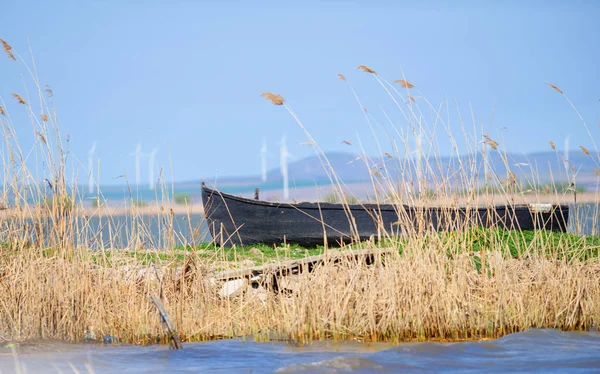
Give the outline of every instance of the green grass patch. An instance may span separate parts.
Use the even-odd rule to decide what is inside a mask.
[[[197,254],[202,257],[208,257],[223,261],[240,262],[247,260],[251,261],[256,265],[262,265],[267,263],[285,260],[301,259],[310,256],[323,254],[325,249],[322,245],[314,248],[307,248],[297,245],[283,245],[279,246],[259,245],[240,247],[226,248],[217,246],[213,243],[206,243],[198,246],[175,247],[175,249]]]
[[[600,237],[586,236],[577,236],[572,234],[547,231],[522,231],[475,228],[463,233],[450,233],[458,243],[458,249],[462,251],[467,250],[474,252],[489,250],[499,251],[515,258],[520,258],[532,253],[544,255],[560,259],[566,258],[570,260],[586,260],[592,258],[597,258],[600,245]]]
[[[577,236],[572,234],[547,231],[510,231],[498,229],[474,228],[463,232],[442,232],[418,237],[385,239],[374,245],[379,248],[396,248],[401,256],[409,247],[412,251],[433,247],[445,252],[448,257],[467,252],[471,253],[478,269],[484,252],[494,251],[516,259],[522,259],[533,254],[555,259],[571,261],[583,261],[598,258],[600,249],[600,237],[588,236]],[[75,257],[84,261],[91,261],[95,264],[107,267],[121,266],[129,264],[147,265],[160,263],[164,265],[180,266],[190,256],[216,262],[227,262],[234,266],[257,266],[289,260],[301,259],[309,256],[322,255],[326,249],[322,246],[314,248],[305,248],[298,245],[282,245],[278,246],[258,245],[243,247],[224,248],[211,243],[204,243],[197,246],[178,246],[170,250],[79,250],[64,253],[54,248],[46,248],[41,251],[43,257],[60,257],[73,261]],[[366,247],[373,248],[373,243],[362,244],[339,248],[332,248],[328,250],[345,250]],[[3,244],[2,248],[8,249],[10,246]]]

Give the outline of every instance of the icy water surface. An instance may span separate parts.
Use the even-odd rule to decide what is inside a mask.
[[[1,348],[0,353],[0,370],[4,373],[13,373],[20,369],[20,373],[165,373],[169,372],[184,373],[216,372],[221,373],[298,373],[302,372],[321,373],[400,373],[448,372],[455,373],[494,372],[591,373],[600,373],[600,332],[562,332],[555,330],[529,330],[492,341],[449,343],[406,343],[395,346],[381,343],[373,344],[362,343],[316,342],[309,346],[300,347],[285,343],[261,343],[236,340],[227,340],[185,344],[182,351],[171,351],[165,346],[152,346],[148,347],[50,344],[18,347],[15,355],[10,348]]]

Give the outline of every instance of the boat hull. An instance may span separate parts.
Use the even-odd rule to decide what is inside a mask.
[[[427,231],[448,231],[457,230],[476,225],[486,227],[497,227],[514,230],[537,230],[541,229],[565,232],[567,228],[569,208],[565,205],[505,205],[482,208],[443,208],[439,207],[425,208],[387,204],[360,204],[352,205],[325,203],[277,203],[248,199],[228,194],[202,186],[202,194],[205,216],[213,239],[220,245],[228,246],[241,245],[245,246],[257,244],[278,245],[282,243],[297,244],[308,247],[327,244],[332,245],[388,236],[400,236],[409,233],[423,233]]]

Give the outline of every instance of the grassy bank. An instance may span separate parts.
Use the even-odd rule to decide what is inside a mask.
[[[278,262],[334,250],[330,248],[307,249],[289,246],[228,249],[206,244],[189,219],[189,237],[182,238],[173,221],[174,211],[156,212],[157,224],[152,227],[135,206],[126,213],[130,219],[123,221],[129,240],[121,245],[113,232],[106,238],[86,221],[81,194],[67,183],[69,153],[61,137],[56,112],[33,68],[30,72],[28,91],[39,94],[39,105],[15,93],[13,107],[1,110],[3,183],[0,205],[10,207],[10,217],[0,215],[0,334],[2,340],[58,339],[78,342],[87,337],[116,336],[123,343],[152,343],[166,339],[156,309],[147,298],[152,295],[160,296],[185,342],[249,335],[259,339],[283,338],[302,343],[315,339],[355,339],[368,341],[441,340],[492,338],[534,327],[573,330],[587,329],[600,324],[600,262],[598,258],[599,238],[542,232],[521,232],[465,228],[451,233],[415,231],[399,239],[384,235],[379,243],[355,243],[353,248],[383,247],[396,249],[381,261],[370,265],[349,259],[318,265],[313,271],[294,275],[291,280],[295,285],[284,292],[273,292],[272,283],[242,288],[234,297],[221,296],[222,284],[212,280],[215,271]],[[397,135],[381,153],[386,162],[363,155],[362,160],[372,173],[372,201],[427,206],[440,203],[477,205],[478,201],[517,201],[525,185],[537,180],[535,173],[523,181],[517,180],[509,159],[504,157],[506,170],[488,170],[484,155],[498,149],[498,143],[484,134],[466,135],[466,151],[474,155],[469,159],[456,158],[454,169],[440,163],[435,139],[427,137],[428,130],[413,96],[407,96],[367,67],[360,66],[388,92],[402,115],[401,122],[413,132],[389,131]],[[341,203],[352,202],[326,156],[282,96],[266,93],[265,98],[285,108],[307,135],[330,178],[332,189]],[[12,109],[31,121],[35,140],[31,146],[22,145],[17,135],[27,127],[13,122]],[[161,180],[156,206],[169,206],[170,200],[187,200],[170,196],[167,184]],[[550,191],[570,199],[577,174],[567,168],[568,190]],[[435,119],[444,128],[450,128],[435,109]],[[406,91],[415,86],[403,80],[397,81]],[[413,138],[417,138],[416,158],[405,156],[413,153]],[[589,215],[597,223],[597,206]],[[364,113],[371,130],[374,120]],[[176,248],[177,239],[182,239],[185,245]],[[98,206],[102,206],[102,195],[98,192]],[[159,234],[154,240],[150,230]]]
[[[532,327],[574,330],[597,326],[600,319],[600,262],[598,258],[599,238],[579,238],[568,234],[504,232],[496,230],[474,230],[406,239],[378,266],[350,260],[339,263],[326,263],[311,272],[294,275],[295,287],[289,292],[274,294],[266,288],[248,288],[234,297],[223,298],[219,294],[222,285],[211,282],[211,275],[227,262],[233,260],[233,268],[256,255],[251,249],[231,250],[212,248],[177,250],[160,254],[107,252],[93,255],[81,250],[51,255],[34,249],[3,252],[0,297],[3,338],[13,340],[48,339],[82,340],[87,333],[117,336],[121,342],[150,343],[164,338],[157,312],[147,299],[148,295],[161,295],[184,340],[190,341],[250,335],[264,339],[275,336],[301,342],[317,339],[357,339],[369,341],[401,341],[405,340],[493,338]],[[305,250],[301,255],[298,248],[277,249],[254,247],[274,262],[316,253],[324,249]]]
[[[227,248],[216,245],[211,241],[198,246],[175,246],[172,251],[158,250],[137,250],[79,251],[87,254],[89,260],[98,265],[109,266],[127,265],[131,260],[139,265],[162,264],[168,263],[172,267],[183,266],[188,258],[192,256],[213,265],[213,269],[217,269],[216,264],[220,264],[224,269],[275,264],[285,261],[300,259],[311,256],[322,255],[328,252],[365,248],[393,248],[402,256],[406,247],[413,244],[408,238],[391,238],[378,242],[354,244],[339,248],[334,247],[326,248],[322,246],[307,248],[297,245],[283,245],[277,246],[259,245]],[[497,251],[507,258],[521,259],[536,251],[541,255],[560,260],[575,261],[584,261],[597,258],[600,247],[600,237],[588,236],[577,236],[572,234],[547,231],[510,231],[499,229],[473,228],[464,232],[439,233],[438,239],[454,244],[446,254],[450,256],[457,252],[470,253],[476,260],[488,251]],[[48,248],[44,253],[49,256],[56,252]],[[429,237],[423,242],[424,246],[428,244]]]

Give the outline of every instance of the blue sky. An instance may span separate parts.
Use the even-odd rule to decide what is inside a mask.
[[[51,86],[63,135],[68,134],[73,167],[85,175],[89,147],[96,142],[102,183],[123,183],[115,177],[126,173],[133,180],[135,164],[131,154],[140,142],[144,153],[158,147],[157,166],[164,166],[166,179],[176,181],[260,173],[259,151],[264,137],[270,151],[269,167],[278,167],[280,138],[285,134],[294,160],[313,154],[301,130],[284,108],[272,106],[259,96],[264,90],[282,94],[325,151],[357,151],[357,135],[370,153],[378,152],[369,127],[347,84],[335,77],[339,72],[348,78],[375,121],[386,122],[385,112],[401,128],[404,118],[373,77],[355,69],[365,63],[390,82],[405,75],[436,108],[442,100],[448,100],[452,131],[460,137],[461,130],[456,113],[459,109],[467,127],[487,125],[495,112],[488,133],[511,152],[549,151],[548,140],[553,140],[561,149],[565,136],[570,136],[572,146],[582,145],[593,148],[579,118],[563,97],[545,85],[548,81],[560,87],[583,115],[594,137],[599,135],[600,83],[598,69],[600,50],[599,3],[594,1],[434,2],[397,1],[351,2],[338,1],[272,2],[195,1],[5,1],[0,14],[0,37],[9,42],[17,53],[29,60],[29,42],[41,81]],[[22,144],[29,147],[33,139],[30,122],[19,118],[20,108],[10,96],[10,92],[23,92],[22,76],[26,70],[3,55],[0,59],[0,93],[16,124]],[[439,152],[449,154],[450,148],[440,135]],[[386,152],[390,139],[382,132],[377,134]],[[433,113],[424,110],[425,120],[432,123]],[[149,174],[145,167],[140,175],[145,184]],[[346,138],[354,145],[341,144]]]

